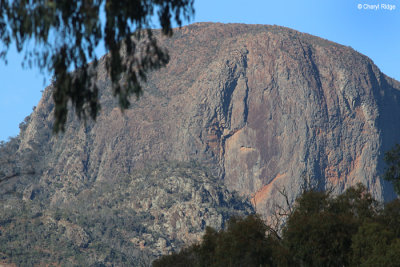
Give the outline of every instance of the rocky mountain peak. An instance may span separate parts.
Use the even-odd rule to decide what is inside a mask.
[[[35,173],[11,179],[2,187],[3,197],[20,187],[27,199],[42,199],[50,207],[61,207],[79,200],[86,190],[102,184],[119,184],[121,177],[130,177],[153,162],[194,162],[206,167],[224,188],[248,198],[259,213],[267,216],[276,202],[283,201],[279,192],[284,188],[292,202],[298,195],[305,181],[321,188],[333,188],[334,192],[339,193],[359,182],[367,185],[374,197],[380,200],[388,200],[394,197],[392,187],[380,178],[384,167],[382,158],[385,151],[398,141],[400,106],[400,84],[382,73],[369,58],[348,47],[280,26],[208,23],[197,23],[174,30],[174,37],[160,40],[170,53],[171,60],[166,68],[150,74],[144,88],[144,95],[123,113],[118,110],[116,100],[112,97],[103,59],[98,66],[98,85],[101,89],[101,111],[96,122],[81,123],[70,114],[64,135],[51,136],[53,104],[51,98],[52,86],[48,87],[36,109],[23,125],[15,146],[17,158],[14,165],[7,165],[7,172],[30,161]]]

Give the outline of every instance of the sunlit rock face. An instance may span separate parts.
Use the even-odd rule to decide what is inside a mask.
[[[52,86],[48,86],[34,111],[20,126],[21,134],[0,147],[0,178],[9,177],[0,186],[0,229],[0,250],[6,263],[44,265],[50,262],[70,262],[74,265],[146,265],[156,256],[174,251],[199,240],[207,225],[220,229],[231,215],[245,215],[256,211],[268,220],[278,205],[285,207],[286,200],[280,192],[284,192],[290,204],[307,185],[339,193],[359,182],[365,184],[377,200],[391,200],[394,196],[392,187],[379,178],[384,170],[383,154],[400,140],[400,83],[384,75],[369,58],[347,47],[313,36],[278,26],[200,23],[176,29],[172,38],[160,38],[160,44],[169,50],[171,60],[166,68],[150,73],[142,95],[138,101],[133,98],[131,108],[121,113],[111,91],[110,81],[106,76],[104,59],[99,60],[97,80],[102,108],[96,122],[80,122],[70,111],[65,133],[52,135],[54,106],[52,99]],[[18,248],[21,253],[13,253],[9,248]]]
[[[47,90],[21,135],[20,150],[44,151],[37,157],[41,174],[39,185],[43,187],[57,181],[77,190],[89,184],[116,179],[122,175],[131,174],[148,163],[169,160],[189,162],[194,161],[209,166],[229,190],[236,190],[242,195],[250,197],[258,212],[268,214],[274,201],[281,201],[279,190],[285,188],[291,201],[298,195],[305,180],[314,185],[331,188],[338,193],[359,182],[364,183],[378,200],[394,198],[393,189],[379,178],[384,168],[382,156],[393,144],[400,141],[397,134],[400,130],[400,84],[382,73],[369,58],[348,47],[283,27],[256,25],[199,23],[175,30],[172,38],[163,39],[159,42],[169,50],[171,60],[166,68],[150,74],[142,97],[137,101],[133,99],[131,108],[121,114],[111,93],[110,82],[105,74],[104,61],[100,61],[98,69],[98,84],[101,89],[102,110],[96,122],[84,125],[71,115],[64,134],[57,137],[51,135],[52,113],[51,86]],[[50,205],[58,205],[73,198],[66,189],[56,189],[49,193]]]

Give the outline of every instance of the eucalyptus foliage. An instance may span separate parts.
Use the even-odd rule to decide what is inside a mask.
[[[393,148],[385,153],[385,161],[387,165],[386,171],[384,177],[385,180],[392,182],[395,191],[399,196],[400,194],[400,145],[396,144]]]
[[[134,94],[138,97],[142,92],[141,82],[146,81],[146,72],[165,66],[169,59],[167,51],[161,47],[150,29],[152,19],[155,15],[159,19],[162,35],[172,36],[172,25],[174,21],[180,26],[194,14],[193,5],[193,0],[59,0],[0,0],[0,56],[4,61],[11,45],[15,44],[18,51],[25,51],[25,58],[24,63],[29,67],[37,67],[41,70],[51,72],[54,76],[54,87],[53,98],[55,105],[55,119],[54,132],[64,131],[68,110],[68,103],[72,104],[78,117],[85,119],[89,116],[95,119],[100,107],[98,99],[99,92],[95,82],[96,75],[95,66],[99,63],[94,51],[103,41],[106,49],[109,53],[106,57],[106,68],[112,83],[113,94],[118,98],[121,109],[127,109],[130,104],[129,97]],[[106,19],[100,19],[103,13]],[[123,53],[130,56],[124,58]]]

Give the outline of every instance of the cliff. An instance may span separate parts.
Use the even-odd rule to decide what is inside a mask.
[[[101,89],[102,110],[96,122],[81,123],[71,114],[64,134],[56,136],[51,135],[53,107],[50,85],[45,91],[42,99],[32,114],[21,126],[21,134],[2,150],[11,159],[1,166],[3,173],[18,173],[1,186],[3,202],[9,203],[13,192],[22,192],[20,198],[39,201],[49,208],[68,206],[77,201],[85,192],[103,184],[120,184],[122,177],[130,177],[154,162],[195,162],[207,168],[212,176],[217,177],[218,184],[231,192],[237,191],[241,196],[250,198],[257,212],[268,215],[275,203],[283,201],[278,191],[284,188],[293,202],[305,182],[323,188],[332,188],[337,194],[359,182],[365,184],[377,200],[388,200],[394,197],[392,187],[380,178],[384,168],[383,153],[399,140],[397,134],[400,130],[400,83],[384,75],[369,58],[348,47],[283,27],[256,25],[199,23],[176,29],[172,38],[163,39],[162,43],[169,51],[171,59],[166,68],[150,74],[141,98],[122,114],[110,91],[110,82],[105,74],[104,60],[100,60],[97,83]]]

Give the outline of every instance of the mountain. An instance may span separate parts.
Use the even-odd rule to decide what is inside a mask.
[[[99,61],[97,81],[102,109],[96,122],[82,123],[70,113],[65,133],[55,137],[51,132],[54,108],[51,98],[52,86],[47,87],[35,111],[20,124],[21,134],[0,147],[1,175],[9,178],[0,185],[3,218],[0,224],[1,238],[16,249],[23,245],[14,240],[34,242],[23,251],[36,249],[34,243],[42,244],[46,233],[54,233],[55,243],[64,242],[72,247],[56,255],[76,261],[78,255],[91,255],[83,259],[89,263],[131,260],[126,258],[144,251],[150,256],[174,250],[185,242],[192,242],[200,236],[206,225],[221,227],[231,214],[247,214],[255,210],[268,218],[275,206],[285,202],[281,192],[286,191],[289,201],[295,200],[304,184],[331,189],[338,194],[358,182],[365,184],[377,200],[389,200],[395,197],[392,187],[380,178],[384,168],[383,154],[398,141],[400,110],[400,83],[384,75],[369,58],[348,47],[280,26],[204,23],[197,23],[175,30],[173,37],[159,40],[169,51],[171,59],[167,67],[150,74],[142,95],[125,113],[120,112],[110,90],[110,81],[106,75],[104,58]],[[42,235],[32,239],[10,229],[27,229],[27,224],[42,223]],[[18,257],[3,246],[1,250],[5,261]],[[42,257],[58,261],[48,246]],[[163,214],[168,218],[161,222],[173,226],[160,226],[158,217]],[[170,221],[177,216],[181,219],[178,224]],[[116,226],[107,232],[108,224]],[[106,243],[119,244],[110,248]],[[139,225],[130,229],[129,224]],[[13,237],[6,236],[12,231]]]

